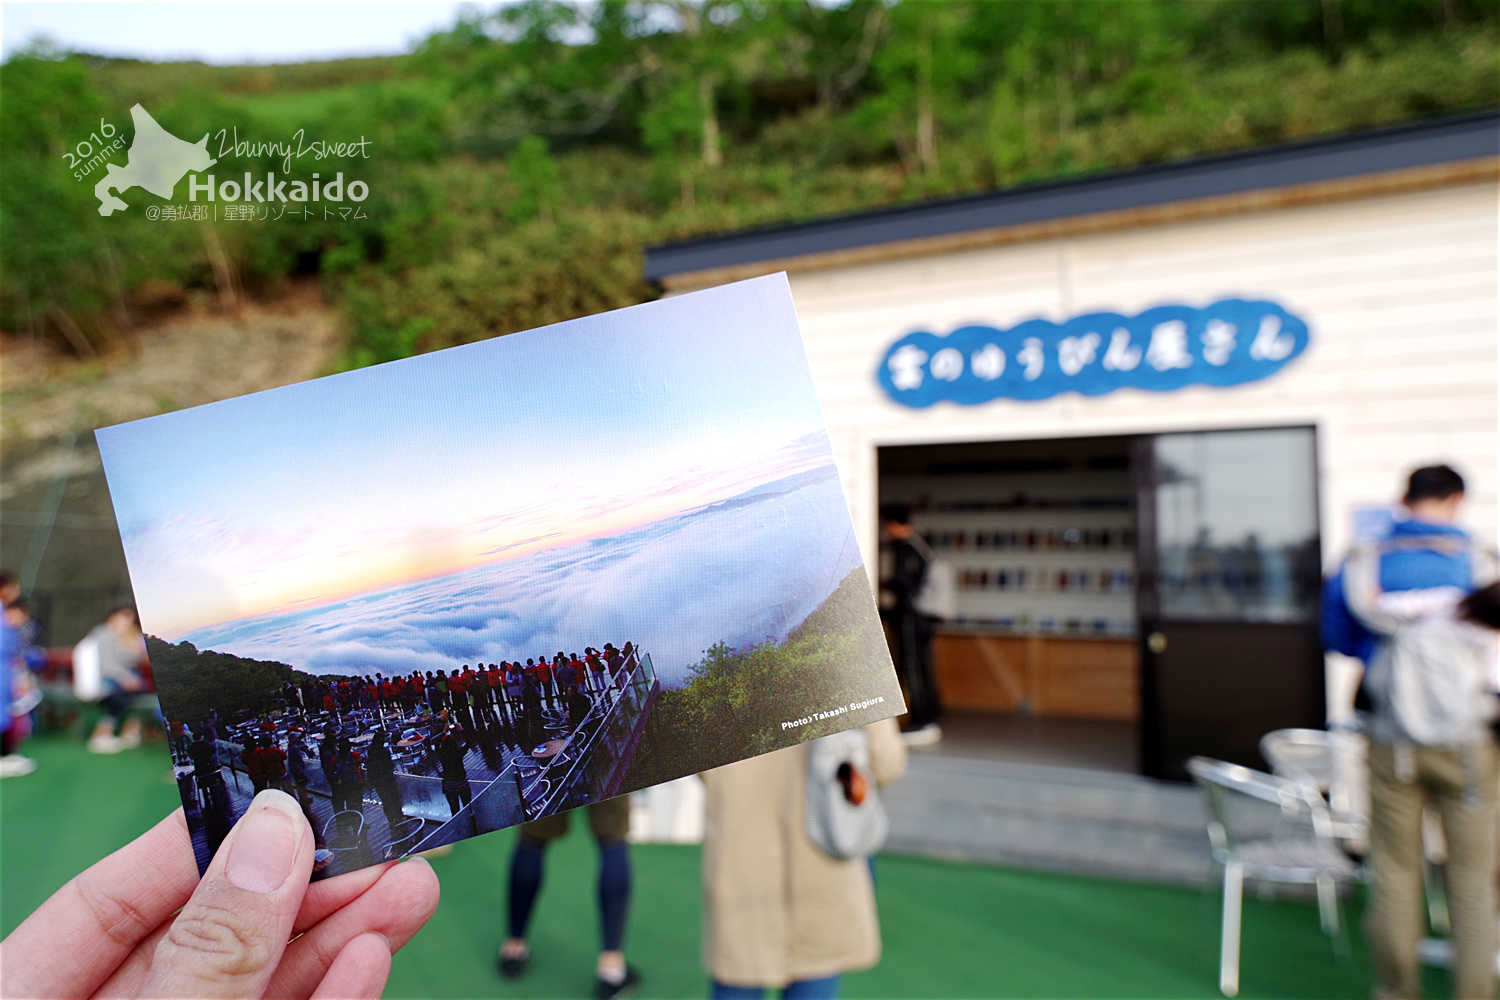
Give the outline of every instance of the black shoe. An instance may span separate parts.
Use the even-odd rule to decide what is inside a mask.
[[[624,977],[619,983],[612,983],[600,978],[596,978],[595,1000],[622,1000],[633,995],[641,980],[639,972],[627,964]]]
[[[529,951],[524,955],[517,957],[506,956],[502,948],[497,958],[498,969],[501,976],[506,979],[517,979],[524,974],[529,964],[530,956]]]

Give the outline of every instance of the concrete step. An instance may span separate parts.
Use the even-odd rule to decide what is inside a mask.
[[[888,852],[1141,881],[1200,886],[1209,878],[1210,860],[1203,803],[1196,788],[1125,774],[1072,768],[965,759],[924,753],[911,755],[907,776],[885,792],[884,801],[892,821]]]

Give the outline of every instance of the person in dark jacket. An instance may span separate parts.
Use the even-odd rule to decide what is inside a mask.
[[[530,672],[523,675],[522,708],[522,718],[518,728],[522,741],[520,745],[522,749],[528,752],[545,739],[542,697],[539,684]]]
[[[287,771],[293,782],[299,801],[307,798],[307,788],[309,780],[307,772],[307,764],[303,742],[303,735],[300,730],[294,729],[287,734]]]
[[[360,754],[354,750],[348,737],[339,736],[331,760],[333,770],[330,776],[331,793],[331,805],[335,812],[347,810],[363,811],[364,776],[362,766],[363,760]]]
[[[366,773],[369,784],[374,787],[381,800],[383,810],[394,837],[398,836],[399,830],[404,827],[403,801],[395,772],[395,765],[387,744],[388,737],[385,731],[377,729],[366,756]]]
[[[451,728],[438,740],[436,752],[441,771],[441,784],[442,790],[449,803],[452,814],[457,815],[463,807],[472,801],[472,791],[464,764],[465,746],[457,731]]]
[[[231,826],[229,793],[223,777],[216,744],[209,734],[200,733],[198,739],[189,744],[187,751],[193,766],[193,782],[201,799],[201,814],[210,851],[216,851],[227,835]]]
[[[915,533],[909,522],[909,511],[902,505],[889,505],[882,509],[882,526],[889,569],[882,573],[881,615],[894,633],[896,663],[908,699],[909,715],[905,734],[908,742],[916,745],[935,743],[942,737],[938,723],[941,707],[931,667],[933,621],[915,606],[928,572],[928,559],[913,541]],[[882,569],[887,570],[887,559],[882,559]]]

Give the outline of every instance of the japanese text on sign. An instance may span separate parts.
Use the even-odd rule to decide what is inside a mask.
[[[944,399],[970,406],[1001,398],[1040,400],[1068,391],[1097,396],[1125,387],[1164,392],[1192,385],[1230,386],[1262,379],[1274,374],[1305,350],[1310,336],[1306,323],[1273,302],[1225,299],[1200,309],[1181,305],[1161,305],[1131,317],[1115,313],[1091,313],[1060,323],[1035,318],[1004,330],[978,325],[962,327],[943,337],[927,331],[911,332],[892,344],[881,361],[876,377],[890,399],[920,409]]]

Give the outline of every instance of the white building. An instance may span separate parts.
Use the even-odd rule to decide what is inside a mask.
[[[945,753],[1179,777],[1184,758],[1198,752],[1260,766],[1255,740],[1277,726],[1320,725],[1349,700],[1349,672],[1325,663],[1315,635],[1318,569],[1333,564],[1358,531],[1376,530],[1413,466],[1448,461],[1468,478],[1467,526],[1490,539],[1497,534],[1497,191],[1500,115],[1484,114],[652,248],[646,275],[672,294],[775,271],[788,271],[812,367],[868,565],[875,565],[880,504],[903,502],[961,582],[958,616],[937,639],[938,676],[950,713]]]

